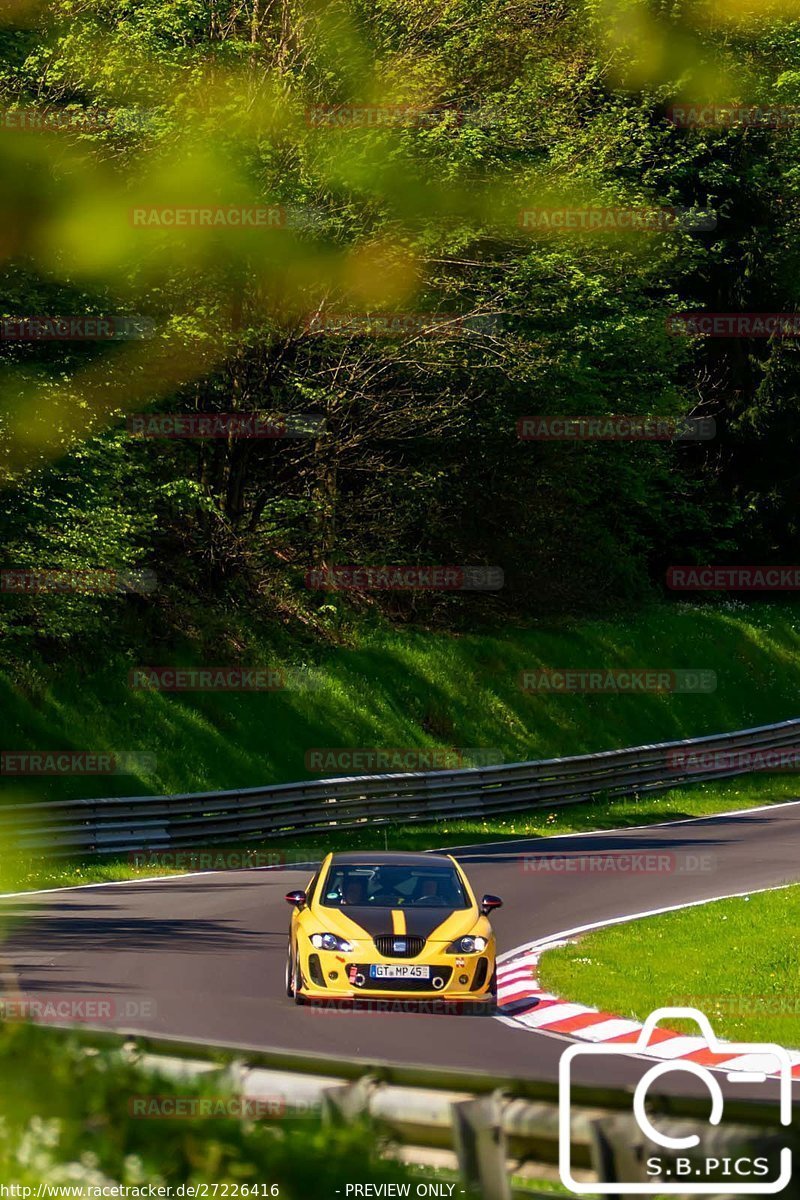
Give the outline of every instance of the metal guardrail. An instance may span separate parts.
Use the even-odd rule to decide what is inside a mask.
[[[220,792],[60,801],[0,806],[0,836],[6,846],[58,856],[82,854],[116,854],[137,849],[158,850],[329,832],[366,824],[415,823],[448,818],[471,818],[576,802],[599,796],[614,797],[655,792],[682,784],[730,777],[764,769],[766,755],[800,753],[800,720],[796,719],[748,730],[573,757],[443,771],[338,778]]]
[[[405,1161],[453,1169],[486,1200],[511,1200],[519,1196],[543,1198],[541,1186],[532,1194],[529,1184],[558,1180],[559,1146],[559,1099],[558,1084],[479,1074],[461,1070],[362,1062],[281,1050],[259,1050],[209,1042],[190,1043],[166,1037],[81,1028],[73,1035],[96,1048],[119,1047],[145,1071],[175,1084],[203,1081],[205,1092],[230,1094],[274,1113],[320,1115],[324,1121],[347,1121],[363,1115],[387,1135]],[[570,1155],[574,1178],[582,1183],[653,1182],[646,1172],[648,1156],[657,1153],[668,1167],[676,1157],[643,1137],[632,1113],[632,1090],[574,1086],[571,1090]],[[648,1111],[662,1133],[674,1137],[700,1136],[698,1147],[680,1152],[693,1169],[711,1157],[723,1162],[760,1155],[776,1161],[779,1148],[788,1145],[797,1153],[800,1133],[781,1127],[776,1105],[744,1100],[726,1102],[722,1125],[708,1126],[708,1097],[683,1098],[649,1092]],[[787,1199],[800,1196],[800,1176],[780,1194]],[[719,1174],[720,1197],[736,1187],[723,1173]]]

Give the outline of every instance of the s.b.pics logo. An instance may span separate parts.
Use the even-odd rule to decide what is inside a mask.
[[[574,1044],[561,1055],[559,1073],[559,1166],[561,1182],[576,1195],[641,1194],[655,1195],[774,1194],[784,1190],[792,1179],[792,1151],[778,1136],[766,1137],[758,1150],[744,1138],[728,1137],[720,1127],[725,1103],[718,1075],[721,1071],[732,1085],[742,1085],[764,1084],[779,1090],[779,1121],[784,1127],[791,1124],[792,1062],[788,1052],[776,1044],[719,1042],[704,1014],[693,1008],[659,1008],[647,1018],[636,1042],[630,1045]],[[618,1157],[611,1152],[597,1156],[607,1162],[607,1177],[588,1182],[575,1178],[571,1085],[574,1059],[588,1057],[638,1056],[663,1058],[643,1074],[634,1091],[632,1108],[635,1125],[621,1115],[624,1149]],[[702,1139],[696,1132],[688,1132],[686,1119],[665,1118],[654,1123],[647,1103],[650,1086],[667,1074],[687,1071],[701,1081],[711,1099],[708,1136]],[[690,1044],[692,1058],[664,1057],[658,1047],[674,1046],[674,1042],[659,1043],[653,1036],[660,1019],[691,1019],[698,1025],[703,1038],[684,1039]],[[717,1060],[713,1073],[694,1059]],[[617,1157],[625,1159],[622,1171]]]

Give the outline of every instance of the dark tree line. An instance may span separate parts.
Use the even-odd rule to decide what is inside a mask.
[[[790,108],[800,85],[798,26],[778,19],[745,26],[718,12],[702,23],[689,5],[598,8],[590,3],[457,3],[156,0],[51,1],[3,26],[0,83],[7,128],[2,129],[3,316],[136,313],[153,322],[154,337],[140,341],[0,340],[4,564],[32,568],[152,568],[166,585],[154,601],[160,622],[178,620],[182,595],[222,604],[257,596],[265,614],[312,623],[343,604],[440,622],[618,607],[658,596],[669,562],[798,561],[798,339],[691,338],[669,335],[666,318],[677,311],[794,312],[798,307],[798,138],[791,121],[680,129],[669,117],[670,104],[695,98]],[[470,563],[502,566],[507,586],[498,595],[328,596],[303,589],[306,569],[337,563]],[[536,414],[714,417],[718,434],[711,442],[524,442],[516,422]],[[131,436],[130,415],[256,412],[315,422],[308,436],[158,440]],[[546,210],[687,209],[712,215],[711,227],[611,232],[524,228],[519,213],[537,206]],[[89,636],[109,614],[108,598],[75,597],[58,605],[36,595],[0,610],[0,629],[7,638]],[[229,205],[279,207],[278,230],[138,228],[129,220],[131,206]],[[389,128],[325,123],[318,113],[341,107],[382,112]]]

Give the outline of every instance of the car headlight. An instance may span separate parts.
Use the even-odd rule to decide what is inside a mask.
[[[487,939],[481,936],[473,936],[469,935],[461,938],[452,943],[447,949],[447,953],[479,953],[485,950],[487,945]]]
[[[338,937],[330,933],[316,933],[310,936],[311,944],[317,949],[321,949],[331,951],[338,951],[346,953],[352,952],[355,948],[354,944],[344,939]]]

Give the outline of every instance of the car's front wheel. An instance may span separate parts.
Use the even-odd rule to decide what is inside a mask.
[[[287,944],[287,952],[285,966],[285,981],[286,993],[289,998],[294,997],[293,969],[291,947],[291,943]]]
[[[484,999],[484,1010],[491,1015],[497,1011],[497,973],[495,967],[486,993]]]
[[[288,996],[294,999],[296,1005],[301,1005],[305,1002],[301,992],[302,981],[299,964],[292,953],[291,944],[288,945],[287,952],[285,975],[286,991]]]

